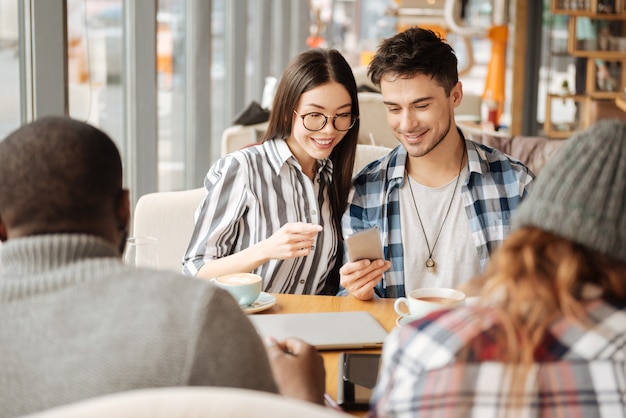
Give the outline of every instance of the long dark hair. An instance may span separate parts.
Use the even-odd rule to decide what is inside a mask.
[[[355,116],[359,115],[357,88],[353,73],[351,68],[343,56],[336,49],[325,49],[319,48],[305,51],[299,54],[291,60],[284,72],[278,84],[270,115],[268,127],[261,142],[274,138],[288,138],[291,134],[293,126],[293,112],[301,95],[314,88],[329,82],[337,82],[345,87],[351,98],[352,112]],[[330,158],[333,164],[333,186],[329,191],[330,204],[332,211],[333,222],[339,235],[339,242],[342,242],[341,229],[341,218],[347,206],[347,199],[351,186],[351,181],[359,130],[359,118],[331,153]]]

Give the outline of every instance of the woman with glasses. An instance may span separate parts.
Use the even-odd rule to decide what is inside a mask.
[[[338,51],[331,49],[312,49],[299,54],[289,63],[278,84],[267,129],[260,145],[234,152],[217,161],[210,169],[204,181],[208,194],[196,213],[196,226],[189,246],[183,260],[183,272],[206,279],[237,272],[253,272],[264,278],[263,290],[271,293],[335,294],[338,288],[338,272],[342,256],[341,218],[346,206],[350,188],[359,126],[358,115],[357,86],[350,66]]]

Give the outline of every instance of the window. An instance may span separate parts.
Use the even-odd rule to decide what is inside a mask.
[[[67,6],[68,70],[68,94],[70,116],[94,125],[108,133],[117,144],[123,155],[126,149],[124,129],[124,99],[123,95],[124,65],[123,47],[124,43],[123,16],[124,9],[122,0],[68,0]]]
[[[0,94],[0,138],[5,137],[9,133],[19,127],[21,123],[21,104],[22,106],[20,91],[20,55],[22,52],[19,41],[18,14],[18,4],[19,0],[0,0],[0,90],[3,94]]]

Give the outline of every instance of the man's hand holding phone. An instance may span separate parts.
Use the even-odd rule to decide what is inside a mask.
[[[375,294],[374,288],[382,278],[382,274],[391,267],[391,263],[384,260],[384,256],[378,228],[374,227],[367,230],[361,231],[351,235],[345,239],[345,242],[348,253],[349,262],[343,265],[340,270],[340,284],[353,296],[362,300],[369,300],[373,298]]]

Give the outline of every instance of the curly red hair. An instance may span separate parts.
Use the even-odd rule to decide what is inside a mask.
[[[586,284],[593,284],[601,288],[603,299],[626,302],[626,265],[559,236],[534,228],[527,227],[517,230],[511,234],[494,254],[485,273],[469,284],[467,292],[478,294],[499,310],[502,334],[496,337],[501,341],[503,361],[530,365],[533,361],[533,355],[553,320],[558,317],[565,316],[584,323],[583,290]]]

